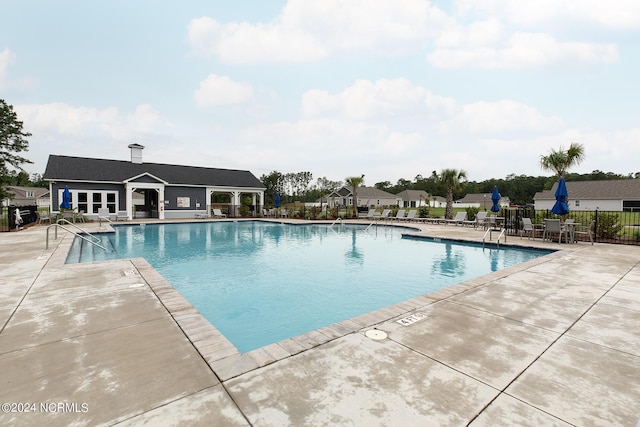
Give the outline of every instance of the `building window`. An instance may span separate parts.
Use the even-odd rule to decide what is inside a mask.
[[[102,193],[96,192],[92,194],[92,212],[97,214],[98,213],[98,209],[103,207],[102,204]]]
[[[25,194],[26,198],[33,198],[35,197],[35,193],[32,191],[26,191]]]
[[[78,204],[77,206],[78,212],[82,211],[86,213],[87,211],[88,213],[88,194],[85,192],[79,192],[77,196]]]
[[[575,202],[575,206],[578,207],[580,206],[580,200],[576,200]]]
[[[116,194],[114,193],[107,193],[106,195],[107,209],[108,207],[110,213],[116,213]]]
[[[99,208],[108,208],[110,213],[116,213],[118,210],[117,199],[118,201],[118,193],[113,191],[86,191],[70,190],[71,194],[71,207],[79,212],[82,211],[89,213],[97,214]],[[63,190],[59,190],[59,200],[62,201],[62,194]]]

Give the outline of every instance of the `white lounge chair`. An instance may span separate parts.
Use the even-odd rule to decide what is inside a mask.
[[[479,222],[483,224],[487,213],[484,211],[482,211],[477,213],[475,218],[473,220],[469,220],[465,219],[466,220],[462,221],[462,225],[467,226],[472,226],[476,228]]]
[[[376,210],[374,209],[369,209],[366,215],[358,218],[367,219],[374,219],[376,212]]]
[[[402,218],[398,218],[401,219],[402,221],[406,221],[408,222],[414,220],[416,216],[417,212],[417,210],[413,209],[408,212],[406,217]]]
[[[401,220],[405,218],[405,212],[407,212],[403,209],[399,209],[401,210],[398,210],[396,215],[393,218],[392,216],[392,220]]]
[[[487,222],[487,213],[486,211],[482,211],[477,213],[476,218],[473,225],[475,229],[476,228],[480,226],[485,229]]]
[[[447,220],[446,219],[446,224],[457,224],[455,225],[461,224],[465,221],[466,217],[466,212],[462,211],[456,213],[456,215],[453,219]]]
[[[213,217],[216,218],[226,218],[227,216],[226,214],[222,213],[220,209],[213,208]]]
[[[381,214],[376,219],[383,220],[389,219],[389,215],[391,211],[391,209],[384,209]]]

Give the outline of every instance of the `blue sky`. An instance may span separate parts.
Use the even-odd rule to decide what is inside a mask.
[[[587,159],[571,172],[587,173],[596,170],[625,174],[639,172],[640,144],[640,54],[640,2],[633,0],[536,0],[472,0],[428,1],[417,0],[163,1],[0,1],[0,97],[13,105],[26,131],[31,131],[28,172],[43,174],[49,154],[128,160],[130,143],[143,144],[143,161],[250,170],[258,177],[275,170],[285,173],[305,171],[334,180],[364,174],[366,185],[424,175],[446,168],[464,169],[473,181],[517,175],[548,175],[539,168],[539,156],[574,142],[584,144]]]

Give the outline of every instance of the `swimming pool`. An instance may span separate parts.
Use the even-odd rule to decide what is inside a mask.
[[[256,221],[226,221],[195,223],[132,225],[114,227],[116,232],[101,235],[110,250],[106,253],[89,245],[81,249],[81,240],[76,238],[67,258],[67,263],[123,258],[143,257],[171,283],[187,300],[243,353],[288,338],[513,265],[541,256],[548,252],[509,248],[484,248],[474,245],[432,241],[402,237],[408,230],[395,227],[370,227],[353,225],[294,225]]]

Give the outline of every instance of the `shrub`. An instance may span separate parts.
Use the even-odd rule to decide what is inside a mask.
[[[614,214],[605,214],[603,213],[598,215],[596,234],[599,238],[616,238],[622,229],[622,225],[619,224],[618,220],[618,216]]]
[[[427,218],[429,215],[429,207],[427,206],[422,206],[418,208],[418,214],[420,218]]]
[[[467,207],[466,210],[467,216],[467,220],[472,221],[474,221],[476,218],[478,211],[479,213],[479,208],[475,207]]]

